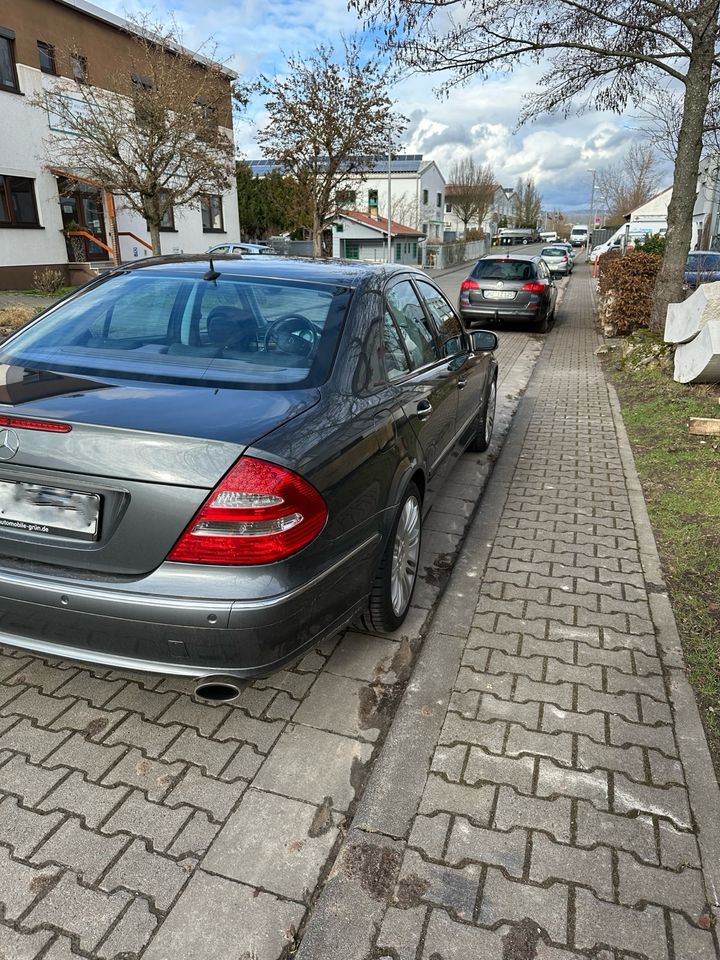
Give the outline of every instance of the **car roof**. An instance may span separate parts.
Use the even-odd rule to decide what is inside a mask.
[[[372,276],[389,277],[394,275],[411,273],[427,280],[431,279],[425,272],[414,266],[346,260],[328,260],[294,257],[269,256],[245,258],[223,254],[212,256],[214,269],[221,274],[269,279],[287,279],[354,287]],[[148,258],[141,261],[124,264],[109,272],[105,276],[140,270],[145,271],[159,271],[171,264],[175,269],[190,275],[197,274],[199,267],[209,265],[210,255],[206,253],[197,255],[176,255]]]
[[[531,262],[535,262],[541,258],[538,254],[517,254],[508,252],[506,253],[491,253],[483,255],[479,260],[508,260],[510,259]]]

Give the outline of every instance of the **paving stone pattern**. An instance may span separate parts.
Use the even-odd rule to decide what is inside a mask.
[[[679,753],[607,388],[596,358],[590,282],[581,276],[572,280],[559,319],[536,368],[524,403],[532,410],[489,557],[476,611],[423,797],[401,862],[397,886],[377,939],[375,956],[405,960],[571,960],[583,957],[598,960],[708,960],[718,956],[684,772]]]
[[[447,496],[428,520],[421,559],[421,581],[407,621],[399,633],[383,637],[352,631],[308,651],[296,665],[246,687],[234,704],[213,706],[193,700],[191,680],[115,671],[33,656],[10,648],[0,649],[0,960],[68,960],[72,957],[165,960],[236,957],[246,960],[275,960],[291,950],[315,887],[329,867],[382,733],[389,723],[399,683],[407,677],[419,639],[492,465],[489,456],[466,454],[453,470]],[[501,352],[500,422],[506,426],[540,346],[527,332],[506,337]]]

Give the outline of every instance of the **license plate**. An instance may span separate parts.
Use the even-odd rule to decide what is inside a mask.
[[[0,481],[0,528],[89,541],[96,540],[98,535],[100,507],[100,495],[79,493],[60,488],[28,483]]]
[[[484,291],[484,296],[486,299],[505,300],[515,299],[515,291],[491,290]]]

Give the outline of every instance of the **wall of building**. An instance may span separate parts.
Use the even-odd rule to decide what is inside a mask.
[[[392,220],[421,231],[424,223],[428,225],[428,235],[434,239],[441,239],[444,219],[445,182],[435,163],[430,163],[414,173],[393,173],[391,179]],[[373,174],[354,178],[350,187],[356,192],[356,200],[353,206],[366,213],[368,202],[368,194],[370,190],[376,190],[378,194],[378,212],[380,218],[387,218],[388,208],[388,182],[386,174]],[[426,189],[428,193],[428,204],[423,204],[423,193]],[[441,203],[436,202],[439,193]]]
[[[27,177],[34,181],[36,203],[40,225],[36,227],[0,226],[0,289],[18,289],[31,287],[33,271],[47,267],[59,270],[68,278],[68,259],[56,175],[49,170],[43,142],[51,135],[47,112],[33,104],[33,98],[42,92],[43,87],[63,81],[41,72],[38,63],[37,39],[55,43],[59,46],[71,37],[78,37],[78,48],[87,51],[91,79],[96,82],[105,77],[110,63],[122,63],[123,52],[132,41],[114,28],[78,14],[55,0],[0,0],[0,25],[14,30],[18,80],[21,95],[0,89],[0,175]],[[199,203],[189,208],[175,210],[175,232],[161,234],[163,252],[201,253],[216,242],[239,239],[239,215],[235,186],[223,195],[224,231],[204,233]],[[115,198],[118,231],[129,231],[149,245],[150,237],[144,218],[125,208],[123,199]],[[130,260],[151,255],[151,251],[130,237],[120,237],[121,260]],[[110,211],[105,206],[106,242],[112,247]],[[72,92],[73,81],[65,81]],[[232,139],[232,131],[228,128],[225,133]],[[62,58],[57,59],[60,74]]]

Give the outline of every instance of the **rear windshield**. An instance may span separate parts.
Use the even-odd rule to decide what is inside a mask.
[[[720,254],[706,253],[691,253],[688,257],[686,269],[695,271],[716,270],[720,270]]]
[[[499,280],[521,280],[525,281],[534,278],[535,274],[534,265],[526,260],[515,260],[511,258],[491,259],[478,261],[472,273],[472,277],[476,279]]]
[[[556,257],[560,257],[567,256],[567,252],[566,248],[562,247],[546,247],[541,252],[541,256]]]
[[[317,386],[328,378],[351,293],[347,288],[291,281],[224,276],[212,281],[169,268],[161,270],[139,270],[116,276],[61,305],[0,347],[0,363],[100,376],[171,382],[218,382],[224,386],[251,387]]]

